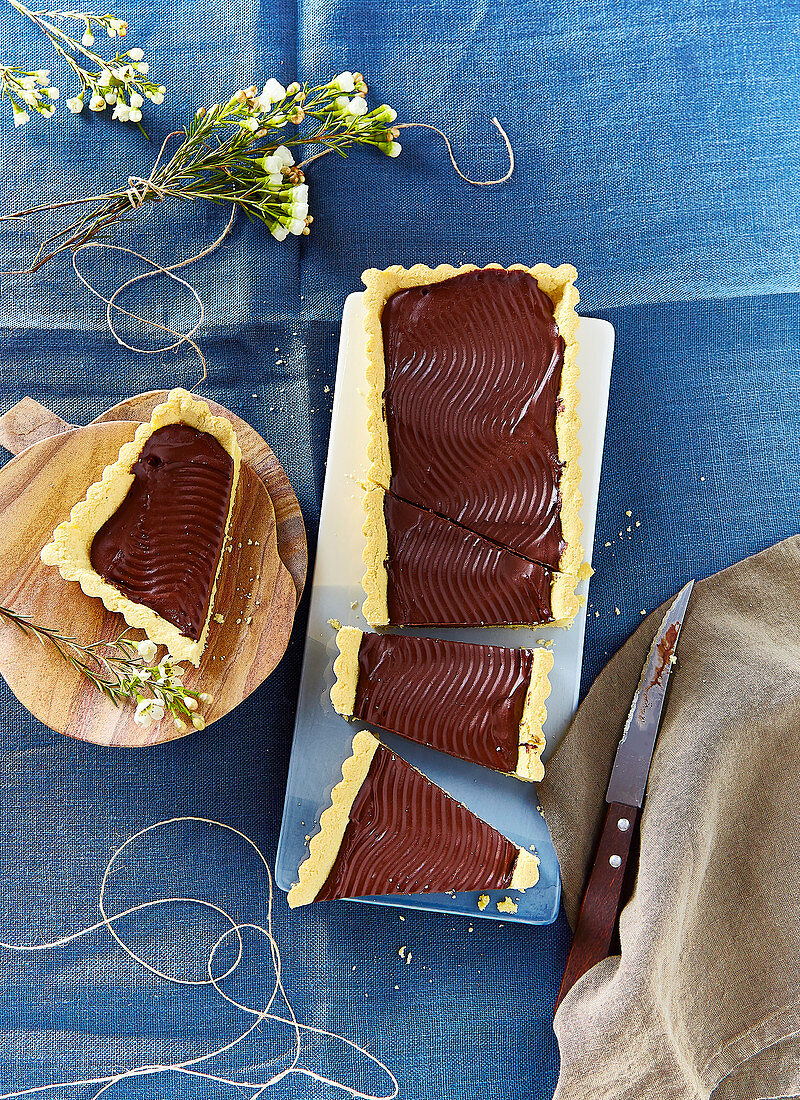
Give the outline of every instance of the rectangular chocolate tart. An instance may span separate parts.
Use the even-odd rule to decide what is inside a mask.
[[[165,645],[174,659],[198,663],[205,648],[225,541],[232,514],[242,455],[232,423],[226,418],[213,415],[206,403],[195,399],[186,390],[176,389],[153,412],[150,422],[139,426],[133,440],[121,448],[117,460],[106,467],[100,480],[89,487],[84,499],[73,506],[69,520],[59,524],[40,556],[45,563],[56,566],[64,579],[78,582],[87,595],[101,599],[108,610],[122,614],[129,626],[142,629],[153,642]]]
[[[399,499],[442,516],[499,546],[539,564],[562,577],[556,620],[568,626],[577,610],[575,588],[583,560],[578,429],[577,300],[575,268],[474,266],[429,268],[419,265],[407,270],[399,267],[364,272],[366,313],[370,480]]]
[[[332,789],[331,804],[321,815],[318,832],[311,838],[308,857],[299,868],[299,880],[288,893],[289,906],[294,908],[314,901],[379,895],[408,895],[417,893],[501,889],[524,890],[538,882],[538,858],[508,840],[366,732],[361,730],[353,739],[352,754],[343,764],[341,781]]]
[[[445,753],[526,780],[540,781],[545,773],[540,758],[545,745],[543,730],[554,655],[546,649],[523,650],[445,640],[365,633],[353,627],[342,627],[337,634],[338,656],[334,664],[336,679],[330,696],[337,713],[369,723]]]
[[[565,619],[573,610],[575,579],[555,573],[425,509],[409,503],[378,487],[366,491],[364,503],[367,516],[363,530],[366,536],[363,614],[370,625],[479,626],[524,625],[542,624]]]

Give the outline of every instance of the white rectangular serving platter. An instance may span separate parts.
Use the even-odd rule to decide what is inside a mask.
[[[369,630],[361,613],[364,537],[361,487],[367,472],[365,353],[362,294],[350,294],[344,306],[326,474],[301,681],[283,819],[276,860],[276,881],[286,891],[297,879],[297,870],[307,853],[308,838],[316,832],[321,813],[327,807],[359,724],[346,721],[335,713],[328,695],[334,680],[332,665],[338,652],[329,619]],[[538,803],[535,786],[456,759],[376,729],[387,745],[518,845],[535,850],[540,860],[540,881],[525,893],[490,891],[490,905],[481,913],[477,907],[478,893],[384,896],[358,900],[403,907],[534,924],[552,923],[558,913],[561,880],[556,855]],[[585,599],[572,628],[408,629],[410,633],[514,647],[551,643],[555,660],[547,708],[545,761],[571,722],[578,701],[586,617]],[[591,560],[614,341],[613,326],[602,320],[582,319],[578,330],[582,429],[583,546]],[[495,902],[512,895],[519,908],[515,914],[499,913]],[[578,591],[585,596],[589,582],[583,582]]]

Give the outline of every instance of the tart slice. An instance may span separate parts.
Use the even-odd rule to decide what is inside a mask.
[[[165,645],[174,659],[198,663],[205,647],[222,559],[223,548],[231,518],[242,455],[231,422],[211,413],[207,404],[195,399],[186,391],[177,388],[154,410],[150,422],[139,427],[133,440],[121,448],[117,460],[106,467],[100,480],[89,487],[85,498],[73,507],[69,520],[60,524],[40,554],[44,563],[56,566],[64,579],[78,582],[87,595],[101,599],[108,610],[122,614],[129,625],[143,630],[154,643]]]
[[[319,832],[310,840],[309,855],[299,869],[299,880],[289,892],[288,901],[292,908],[315,901],[376,895],[408,895],[417,893],[501,889],[524,890],[537,882],[539,859],[515,845],[363,730],[354,736],[352,755],[344,762],[341,781],[333,788],[331,806],[321,814]]]
[[[541,263],[535,267],[450,267],[372,270],[364,273],[367,341],[370,479],[400,498],[437,513],[510,550],[563,574],[576,575],[584,557],[581,545],[578,392],[576,270],[568,264],[554,269]]]
[[[443,517],[405,501],[378,487],[365,493],[366,522],[363,529],[367,539],[364,555],[366,570],[363,582],[366,596],[362,611],[370,626],[474,626],[531,625],[570,621],[576,610],[575,578],[555,573]]]
[[[364,633],[353,627],[342,627],[336,635],[340,653],[333,666],[337,678],[330,695],[336,712],[380,727],[453,756],[527,780],[541,781],[544,771],[540,758],[545,745],[543,730],[553,656],[547,649],[525,650],[404,636]]]

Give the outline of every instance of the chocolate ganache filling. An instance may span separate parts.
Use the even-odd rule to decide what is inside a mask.
[[[135,479],[120,507],[99,530],[92,543],[90,554],[93,569],[128,598],[152,609],[194,641],[199,638],[207,617],[213,586],[222,550],[233,481],[233,459],[213,436],[184,424],[171,424],[153,431],[131,471]]]
[[[386,894],[406,894],[509,887],[519,851],[513,844],[393,753],[381,745],[376,752],[367,775],[355,799],[335,863],[315,900]]]
[[[496,545],[488,540],[431,512],[404,501],[387,492],[384,498],[384,516],[387,533],[387,600],[390,625],[431,625],[436,626],[528,624],[552,621],[551,596],[552,574],[542,566]]]
[[[517,771],[519,752],[519,729],[534,661],[530,651],[441,640],[364,633],[358,653],[359,671],[353,714],[357,718],[449,754],[509,774]]]
[[[563,550],[559,487],[562,470],[555,427],[565,345],[554,319],[553,303],[528,272],[487,269],[465,273],[439,283],[399,290],[387,302],[381,314],[386,374],[384,396],[392,471],[389,489],[399,497],[439,513],[497,543],[556,570]]]

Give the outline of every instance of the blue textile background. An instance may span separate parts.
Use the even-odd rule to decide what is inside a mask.
[[[152,141],[103,117],[38,120],[15,132],[5,105],[0,111],[0,209],[99,190],[147,171],[161,139],[197,107],[266,77],[324,79],[345,68],[364,70],[375,98],[395,105],[402,120],[426,120],[446,128],[469,175],[502,173],[505,153],[487,123],[496,113],[518,153],[515,177],[499,188],[471,188],[456,178],[437,138],[423,131],[406,131],[399,161],[357,152],[347,163],[327,157],[309,172],[315,231],[308,240],[277,244],[259,227],[240,222],[220,252],[187,273],[208,308],[201,340],[212,370],[205,392],[245,417],[269,440],[298,491],[313,548],[321,494],[341,307],[365,267],[416,261],[574,262],[580,273],[581,311],[613,322],[617,343],[591,588],[584,688],[641,617],[692,576],[701,577],[798,530],[800,471],[798,461],[800,237],[799,6],[784,0],[627,1],[486,0],[280,0],[258,4],[122,0],[115,12],[131,21],[127,45],[142,45],[169,98],[145,116]],[[351,1036],[394,1069],[404,1098],[550,1098],[558,1061],[549,1017],[570,937],[565,921],[540,929],[415,914],[343,903],[290,913],[281,894],[273,917],[299,1018]],[[32,719],[3,686],[0,696],[0,941],[23,942],[57,937],[95,920],[100,875],[115,846],[144,825],[179,814],[208,816],[239,827],[274,859],[306,616],[302,605],[289,651],[272,678],[227,720],[200,734],[147,751],[106,750],[57,737]],[[102,934],[51,954],[27,957],[0,950],[0,1092],[32,1087],[195,1051],[230,1033],[231,1017],[202,988],[178,991],[146,975]],[[195,381],[190,355],[138,356],[118,347],[104,328],[104,308],[79,285],[62,257],[33,278],[0,277],[0,412],[28,393],[78,424],[134,391]],[[244,920],[264,920],[267,893],[251,859],[222,838],[175,826],[114,877],[120,908],[163,892],[170,876],[193,896],[225,897]],[[130,242],[162,262],[186,257],[221,231],[223,210],[170,205],[132,223]],[[63,95],[73,94],[68,78],[14,12],[0,10],[0,51],[7,62],[50,67]],[[209,938],[208,919],[177,909],[147,950],[163,962]],[[207,1082],[171,1079],[118,1086],[116,1096],[218,1096],[226,1091]],[[195,317],[188,293],[171,284],[149,292],[154,316],[176,329]],[[32,224],[2,226],[0,269],[14,268],[35,250]],[[342,1095],[296,1077],[275,1091],[286,1097]],[[272,984],[253,966],[239,983],[239,994],[253,997]],[[117,286],[123,266],[108,255],[97,262],[104,285]],[[274,1054],[241,1048],[238,1066],[251,1069]],[[402,944],[414,953],[410,966],[397,956]]]

